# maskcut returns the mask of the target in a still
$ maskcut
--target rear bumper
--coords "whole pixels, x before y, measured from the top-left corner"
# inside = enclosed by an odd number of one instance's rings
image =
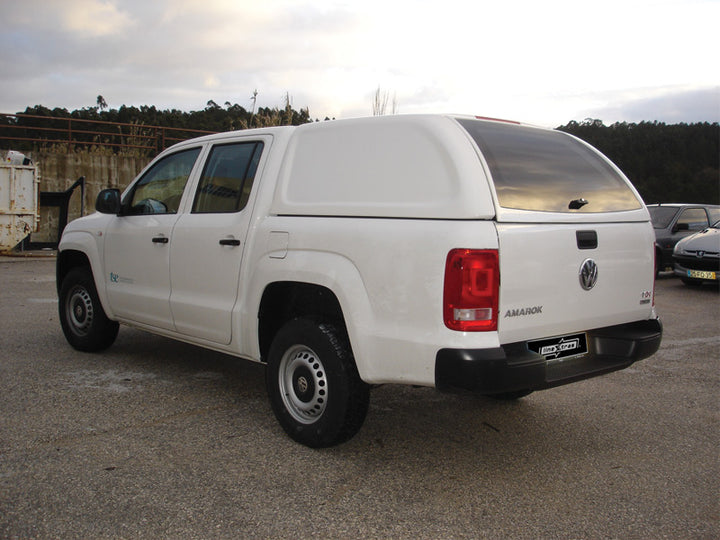
[[[524,390],[538,390],[562,385],[626,368],[635,362],[651,356],[658,350],[662,337],[662,325],[658,318],[586,331],[589,352],[582,356],[554,361],[548,361],[542,356],[529,350],[526,342],[508,344],[492,349],[442,349],[436,354],[435,377],[436,388],[443,391],[466,390],[489,395]]]

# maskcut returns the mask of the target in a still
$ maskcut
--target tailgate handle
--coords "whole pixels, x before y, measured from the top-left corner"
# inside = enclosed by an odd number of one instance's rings
[[[577,247],[581,250],[596,249],[598,245],[597,235],[596,231],[592,230],[587,230],[585,231],[576,231]]]

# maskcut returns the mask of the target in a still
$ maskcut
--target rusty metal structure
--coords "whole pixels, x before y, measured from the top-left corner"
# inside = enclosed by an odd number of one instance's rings
[[[0,254],[13,255],[31,250],[55,249],[68,222],[70,200],[76,189],[80,188],[80,215],[84,214],[85,177],[81,176],[66,190],[57,192],[51,191],[39,191],[40,177],[37,166],[20,152],[10,151],[4,161],[0,165]],[[54,220],[50,238],[45,241],[33,240],[33,233],[38,232],[41,219],[41,208],[56,209],[57,220]]]
[[[12,153],[0,165],[0,254],[9,252],[31,233],[37,231],[39,222],[39,186],[40,180],[37,167],[23,157],[17,160],[17,153]]]
[[[82,149],[105,148],[105,155],[143,156],[148,159],[172,144],[194,137],[215,132],[193,129],[177,128],[129,123],[118,123],[93,120],[22,114],[0,113],[0,149],[16,148],[22,151],[3,151],[0,172],[0,253],[13,254],[29,250],[54,249],[70,216],[70,200],[75,190],[80,189],[80,215],[84,214],[86,182],[83,175],[66,190],[56,191],[40,191],[40,175],[38,167],[21,153],[52,153],[74,155]],[[48,176],[44,174],[44,184],[48,184]]]
[[[81,119],[21,114],[0,113],[0,141],[8,141],[12,144],[20,143],[32,146],[45,145],[64,145],[70,148],[77,146],[85,146],[108,147],[116,150],[125,149],[132,149],[153,155],[177,142],[213,132],[203,130],[157,126],[134,123],[120,123]]]

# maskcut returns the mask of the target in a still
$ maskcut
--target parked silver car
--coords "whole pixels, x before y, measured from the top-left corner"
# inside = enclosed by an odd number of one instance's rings
[[[648,206],[656,237],[655,247],[656,251],[656,273],[672,268],[673,262],[672,258],[674,245],[681,239],[703,230],[716,221],[720,219],[720,206],[707,204],[690,204],[665,203],[661,204],[652,204]]]
[[[690,285],[702,284],[705,280],[717,283],[720,278],[720,221],[716,221],[709,227],[699,232],[680,240],[675,246],[673,253],[674,273],[682,278],[683,282]]]

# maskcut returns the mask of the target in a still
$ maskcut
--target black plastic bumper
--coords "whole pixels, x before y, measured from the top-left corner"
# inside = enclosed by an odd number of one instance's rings
[[[586,331],[589,351],[585,355],[556,361],[548,361],[542,356],[529,350],[526,342],[514,343],[491,349],[441,349],[436,355],[435,378],[437,388],[442,391],[467,390],[487,395],[505,393],[520,390],[538,390],[562,385],[626,368],[635,362],[651,356],[658,350],[662,337],[662,325],[658,318]]]

